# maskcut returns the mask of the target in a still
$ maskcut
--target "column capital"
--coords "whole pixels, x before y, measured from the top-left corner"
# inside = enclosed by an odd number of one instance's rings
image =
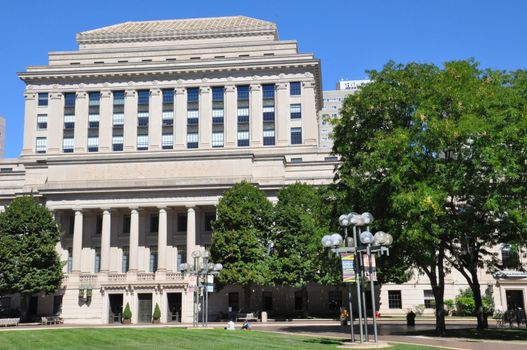
[[[226,93],[235,92],[236,90],[236,86],[234,85],[225,85],[225,87],[224,88]]]
[[[302,83],[302,87],[305,88],[314,88],[315,86],[315,82],[313,81],[303,81]]]
[[[54,93],[49,93],[49,99],[52,100],[61,100],[63,97],[63,93],[53,92]]]
[[[279,82],[281,83],[276,83],[275,88],[277,90],[283,90],[287,89],[288,85],[288,83],[284,82]]]
[[[37,93],[33,92],[25,92],[24,95],[24,97],[26,101],[29,100],[35,100],[36,98]]]
[[[102,207],[101,209],[103,213],[103,215],[107,215],[111,214],[112,209],[108,207]]]
[[[104,90],[100,91],[100,97],[103,98],[110,98],[112,95],[112,91],[110,90]]]
[[[73,208],[74,212],[75,210],[75,215],[83,215],[83,210],[85,209],[81,208],[80,208],[76,207],[78,208]]]
[[[127,89],[126,91],[125,89],[125,97],[135,97],[137,93],[136,94],[136,90],[131,89]]]
[[[209,86],[201,86],[200,88],[199,86],[200,92],[200,94],[210,93],[211,91],[211,87]]]
[[[186,88],[180,87],[178,87],[174,89],[175,93],[178,95],[184,95],[186,92]]]
[[[250,87],[250,91],[261,91],[261,85],[259,84],[251,84]]]
[[[87,91],[77,91],[76,94],[76,99],[82,99],[86,98],[88,94]]]
[[[150,90],[150,96],[160,96],[161,94],[161,89],[159,88],[154,88]]]

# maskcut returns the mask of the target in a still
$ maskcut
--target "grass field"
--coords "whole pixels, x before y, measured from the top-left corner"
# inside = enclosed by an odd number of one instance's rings
[[[311,350],[335,349],[341,342],[335,339],[319,337],[307,337],[255,331],[193,330],[170,328],[155,328],[145,329],[135,328],[112,329],[72,329],[5,331],[0,331],[0,349],[29,349],[33,350],[42,349],[62,349],[73,350],[82,349],[113,350],[124,349],[131,350],[136,349],[159,350],[167,349],[188,350],[235,350],[240,349],[253,350],[276,349],[302,349]],[[431,350],[436,348],[398,344],[390,348],[396,350]]]

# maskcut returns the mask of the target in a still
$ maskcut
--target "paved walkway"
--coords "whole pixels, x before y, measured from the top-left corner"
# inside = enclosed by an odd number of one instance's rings
[[[472,339],[446,338],[431,337],[407,335],[408,328],[404,320],[379,320],[378,327],[380,340],[396,343],[405,343],[425,345],[454,349],[483,350],[527,350],[527,341],[503,341]],[[337,321],[325,320],[296,320],[289,322],[253,323],[253,329],[257,330],[322,338],[334,338],[344,340],[350,339],[350,327],[341,327]],[[171,323],[169,324],[144,324],[124,326],[120,324],[110,325],[88,325],[72,324],[43,326],[36,324],[23,324],[18,327],[1,327],[0,331],[48,330],[55,329],[90,328],[184,328],[192,327],[192,324]],[[467,328],[476,328],[476,321],[466,320],[448,320],[446,329]],[[434,329],[434,320],[418,320],[416,327],[411,330],[420,331]],[[208,327],[217,328],[224,328],[225,323],[210,322]],[[357,339],[358,325],[354,326]],[[370,324],[370,336],[373,340],[372,331]],[[241,323],[237,323],[237,328],[241,328]]]

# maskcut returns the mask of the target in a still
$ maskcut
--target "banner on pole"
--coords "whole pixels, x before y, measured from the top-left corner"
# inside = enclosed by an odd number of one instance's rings
[[[370,260],[368,256],[369,255],[364,254],[363,257],[364,275],[366,280],[369,281],[374,280],[372,281],[377,281],[376,266],[376,264],[375,255],[371,255],[371,271],[370,270]]]
[[[343,253],[342,252],[341,257],[343,280],[344,283],[353,283],[356,281],[355,276],[355,263],[354,258],[355,258],[354,254],[347,253]]]

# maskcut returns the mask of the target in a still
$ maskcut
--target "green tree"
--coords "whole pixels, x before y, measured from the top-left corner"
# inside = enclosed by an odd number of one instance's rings
[[[271,274],[269,270],[269,248],[273,208],[272,204],[266,197],[265,193],[250,183],[244,181],[229,188],[219,202],[217,212],[217,219],[213,223],[213,231],[211,251],[211,260],[223,264],[223,269],[218,277],[218,284],[238,284],[244,287],[245,297],[244,309],[250,311],[250,302],[251,286],[256,285],[263,285],[271,282]]]
[[[323,235],[328,233],[328,228],[323,225],[323,221],[320,215],[321,203],[320,195],[316,188],[307,184],[296,183],[282,188],[278,194],[278,202],[274,209],[274,218],[275,224],[271,239],[274,245],[271,262],[273,280],[274,284],[293,286],[301,289],[303,297],[303,313],[307,316],[309,301],[307,291],[307,284],[316,281],[320,265],[319,261],[321,249],[321,239]]]
[[[57,253],[56,246],[60,239],[60,233],[57,225],[48,209],[41,205],[32,197],[25,196],[16,198],[7,206],[5,212],[0,214],[0,294],[20,293],[22,297],[21,310],[23,320],[27,317],[28,297],[37,293],[51,294],[55,292],[60,285],[63,276],[62,271],[62,264]]]
[[[478,327],[485,327],[483,305],[476,271],[485,263],[492,264],[493,260],[488,248],[500,241],[517,241],[525,237],[525,207],[521,200],[525,198],[526,150],[525,78],[523,74],[512,75],[493,71],[481,71],[474,61],[447,62],[443,69],[431,64],[414,64],[400,65],[390,62],[380,72],[370,71],[370,78],[373,82],[345,101],[343,115],[335,127],[335,141],[334,152],[342,156],[343,164],[338,168],[337,185],[351,203],[361,208],[370,208],[382,227],[386,227],[396,238],[397,254],[402,254],[429,277],[436,302],[436,332],[441,335],[445,332],[444,313],[444,276],[453,266],[464,275],[473,291],[478,317]],[[519,97],[523,93],[524,101]]]

